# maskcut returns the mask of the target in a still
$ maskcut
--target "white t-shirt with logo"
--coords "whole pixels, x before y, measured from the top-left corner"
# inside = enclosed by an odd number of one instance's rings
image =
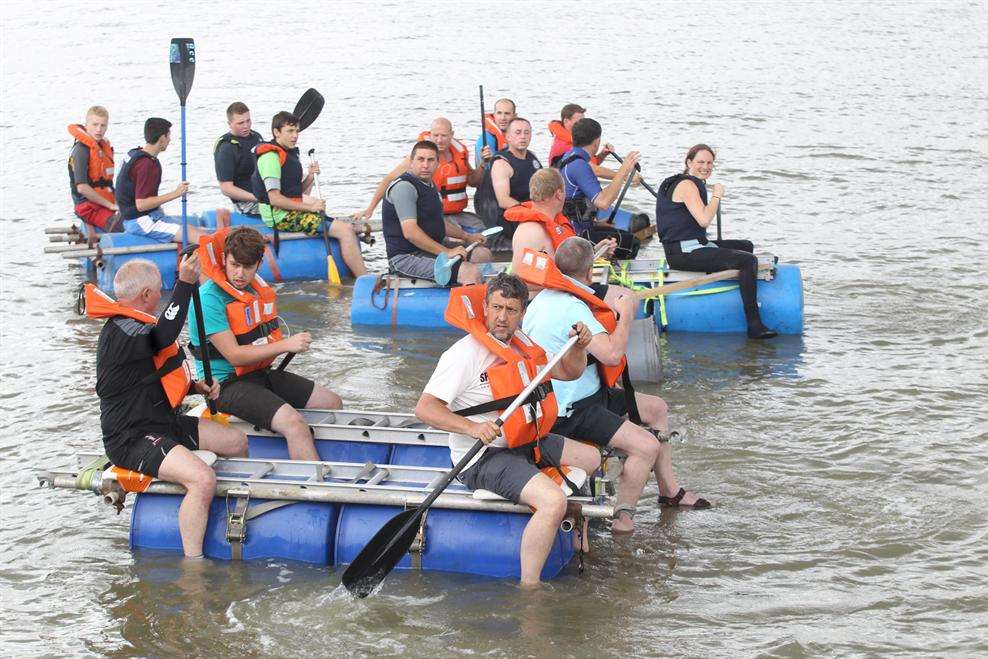
[[[423,391],[445,402],[450,410],[454,411],[490,402],[494,399],[486,374],[487,369],[501,360],[470,334],[462,338],[441,355],[435,371]],[[478,440],[472,437],[456,433],[449,433],[449,441],[452,463],[457,463]],[[474,422],[495,421],[499,414],[492,412],[466,417]],[[499,435],[489,446],[507,448],[504,437]],[[471,461],[471,466],[480,456],[482,452]]]

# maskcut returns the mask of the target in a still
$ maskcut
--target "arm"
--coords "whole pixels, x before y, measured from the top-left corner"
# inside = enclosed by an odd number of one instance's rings
[[[321,200],[316,199],[311,202],[297,201],[290,198],[284,195],[277,189],[270,189],[268,193],[269,200],[272,206],[284,210],[292,210],[310,212],[319,212],[324,207]]]
[[[311,339],[307,333],[299,333],[287,339],[261,345],[239,345],[232,330],[226,330],[208,335],[209,343],[219,351],[223,358],[230,362],[234,366],[245,366],[273,358],[287,352],[305,352]],[[306,343],[303,349],[298,349],[303,347],[302,342]]]
[[[468,244],[478,242],[483,243],[485,239],[480,233],[469,233],[465,231],[457,224],[445,218],[444,221],[447,236],[456,239],[461,240]]]
[[[155,350],[160,350],[176,341],[185,323],[193,288],[193,284],[178,280],[171,296],[156,324],[151,331],[150,336]],[[176,313],[175,306],[179,307]]]
[[[474,422],[465,417],[456,414],[449,409],[446,402],[428,393],[422,393],[414,411],[415,415],[421,420],[431,426],[440,430],[466,435],[473,436],[475,427],[481,425]]]
[[[585,371],[587,364],[587,357],[586,346],[592,341],[592,336],[585,323],[577,322],[568,334],[569,338],[575,335],[581,336],[578,342],[571,348],[550,373],[551,378],[564,381],[570,381],[578,379]]]
[[[138,211],[142,213],[153,209],[173,200],[180,198],[188,189],[188,184],[184,182],[173,191],[169,193],[145,198],[136,198],[135,205]]]
[[[475,188],[481,185],[486,169],[486,161],[482,158],[475,169],[470,167],[469,158],[467,157],[468,174],[467,179],[467,185]],[[489,147],[485,150],[489,155]]]
[[[720,196],[715,194],[705,206],[694,181],[686,180],[679,183],[673,193],[673,201],[677,201],[676,197],[679,196],[699,226],[703,228],[707,228],[715,216],[719,204]]]
[[[502,209],[508,209],[521,203],[510,196],[510,178],[513,174],[513,170],[509,164],[503,159],[499,159],[493,163],[491,172],[493,188],[499,205]]]
[[[595,163],[591,160],[591,168],[593,172],[599,179],[612,180],[618,176],[617,170],[614,170]]]
[[[87,183],[81,183],[76,185],[76,189],[84,198],[93,203],[104,207],[114,211],[118,210],[117,206],[108,201],[97,193],[94,188]]]
[[[407,156],[381,180],[377,186],[371,201],[362,213],[360,219],[369,219],[373,214],[384,197],[387,187],[405,171],[410,167],[410,158]]]
[[[618,320],[617,325],[613,334],[601,333],[595,335],[589,345],[588,350],[597,360],[606,365],[613,366],[619,364],[625,355],[634,314],[622,314]]]
[[[612,206],[618,197],[627,177],[633,173],[635,164],[639,161],[637,152],[633,152],[626,157],[624,162],[617,171],[616,174],[606,188],[599,190],[599,183],[596,183],[595,177],[593,180],[599,191],[596,196],[586,195],[593,200],[593,204],[599,209],[603,210]],[[585,189],[583,194],[588,194]]]
[[[220,191],[227,197],[234,201],[249,202],[256,202],[257,200],[254,195],[238,187],[231,181],[220,181]]]
[[[437,255],[447,251],[445,247],[428,236],[419,226],[416,219],[402,219],[400,223],[403,236],[417,248],[428,253]]]

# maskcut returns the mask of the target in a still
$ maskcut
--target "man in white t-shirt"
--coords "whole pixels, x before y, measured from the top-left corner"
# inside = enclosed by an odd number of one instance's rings
[[[539,470],[533,459],[532,445],[510,449],[495,422],[498,416],[495,411],[464,417],[452,412],[492,402],[494,398],[486,370],[502,361],[471,334],[461,339],[443,354],[416,407],[417,417],[432,426],[449,432],[451,459],[456,464],[479,439],[488,445],[462,472],[460,478],[469,488],[489,490],[514,502],[532,507],[535,511],[521,538],[521,584],[537,586],[544,565],[566,511],[567,499],[559,486]],[[489,335],[507,345],[519,330],[528,298],[527,285],[515,276],[501,273],[488,284],[484,307],[484,317]],[[551,465],[566,464],[593,474],[601,462],[597,448],[547,433],[538,443],[545,461]],[[585,325],[579,323],[570,330],[570,336],[580,336],[578,341],[551,371],[552,379],[570,380],[580,376],[586,366],[587,355],[585,349],[592,338]]]

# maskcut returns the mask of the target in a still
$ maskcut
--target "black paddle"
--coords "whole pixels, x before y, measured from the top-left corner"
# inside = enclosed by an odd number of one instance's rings
[[[481,118],[482,139],[484,148],[488,148],[488,143],[486,125],[486,117],[483,87],[481,84],[479,87]]]
[[[325,99],[318,91],[313,88],[309,88],[304,93],[295,106],[293,113],[299,120],[298,130],[301,132],[312,124],[320,114],[324,106]]]
[[[196,327],[200,341],[200,354],[203,365],[204,379],[207,387],[212,387],[213,381],[211,367],[208,341],[205,330],[202,306],[198,282],[193,285],[192,297],[196,320]],[[215,401],[207,395],[205,396],[209,412],[211,417],[218,417]],[[190,245],[181,251],[181,256],[191,256],[199,246]]]
[[[641,182],[642,186],[649,192],[658,200],[658,193],[648,184],[642,179]],[[623,164],[623,159],[618,154],[613,152],[608,153],[615,158],[619,163]],[[641,171],[640,165],[636,163],[635,170],[640,173]]]
[[[378,586],[408,551],[418,532],[419,523],[423,515],[453,480],[485,445],[479,439],[462,459],[449,471],[443,480],[417,508],[404,511],[391,518],[370,540],[347,568],[342,577],[342,583],[348,591],[360,598],[366,597]],[[573,336],[567,342],[540,371],[495,422],[499,427],[521,406],[535,388],[543,382],[555,366],[577,341],[579,337]]]
[[[192,87],[195,71],[195,65],[196,57],[194,40],[190,38],[172,38],[170,45],[169,61],[172,81],[180,102],[181,140],[181,170],[182,182],[186,181],[186,101]],[[187,195],[183,193],[181,206],[182,210],[182,246],[188,245]]]
[[[616,202],[612,208],[607,220],[608,224],[612,224],[621,205],[622,204],[627,192],[633,181],[634,176],[632,172],[627,178],[623,185],[618,198]]]
[[[717,232],[717,239],[719,242],[722,238],[721,210],[721,200],[719,199],[718,207],[716,210]]]

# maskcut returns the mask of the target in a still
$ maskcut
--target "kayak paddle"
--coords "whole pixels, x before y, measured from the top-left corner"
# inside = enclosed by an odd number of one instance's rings
[[[436,257],[434,264],[434,279],[440,286],[444,286],[448,284],[451,278],[453,266],[462,258],[458,256],[450,258],[444,253],[440,253]],[[504,227],[497,226],[486,229],[480,233],[483,237],[489,237],[500,233]],[[466,248],[467,254],[480,243],[474,242]]]
[[[198,282],[193,285],[192,297],[196,320],[196,327],[200,342],[200,354],[203,364],[204,382],[210,388],[213,382],[210,359],[210,352],[208,340],[205,330],[203,313],[199,286]],[[215,401],[206,394],[207,411],[202,418],[210,418],[224,425],[229,425],[228,415],[218,413]],[[190,255],[196,251],[197,247],[189,246],[183,250],[182,255]]]
[[[391,518],[370,540],[347,568],[342,577],[342,583],[349,592],[360,598],[366,597],[381,583],[407,552],[419,531],[419,523],[425,513],[446,488],[485,446],[484,441],[478,440],[417,508],[404,511]],[[548,378],[551,371],[577,341],[579,336],[572,336],[567,342],[540,371],[495,422],[500,427],[524,402],[535,388]]]
[[[657,199],[659,194],[647,183],[646,183],[643,178],[640,182],[645,189],[649,192]],[[619,163],[623,164],[623,159],[618,154],[613,152],[609,152]],[[635,169],[640,175],[641,167],[636,162]]]
[[[180,102],[181,142],[181,172],[182,182],[186,181],[186,101],[192,87],[195,71],[196,54],[194,40],[190,38],[172,38],[170,45],[169,61],[172,81]],[[184,248],[188,243],[187,194],[183,194],[181,203],[182,213],[182,242]]]
[[[322,225],[324,244],[326,252],[327,264],[327,279],[330,285],[335,286],[341,285],[342,281],[334,259],[332,255],[329,231],[329,222],[324,218]],[[317,194],[320,199],[322,199],[321,189],[318,172],[314,176]],[[308,152],[310,167],[314,161],[314,155],[315,149],[311,148]]]
[[[311,125],[320,114],[324,106],[325,101],[323,96],[319,92],[313,88],[308,88],[300,98],[295,107],[293,113],[299,121],[298,128],[300,132]]]
[[[483,87],[481,84],[479,87],[481,118],[482,139],[484,148],[488,148],[488,144],[486,124],[486,117]]]

